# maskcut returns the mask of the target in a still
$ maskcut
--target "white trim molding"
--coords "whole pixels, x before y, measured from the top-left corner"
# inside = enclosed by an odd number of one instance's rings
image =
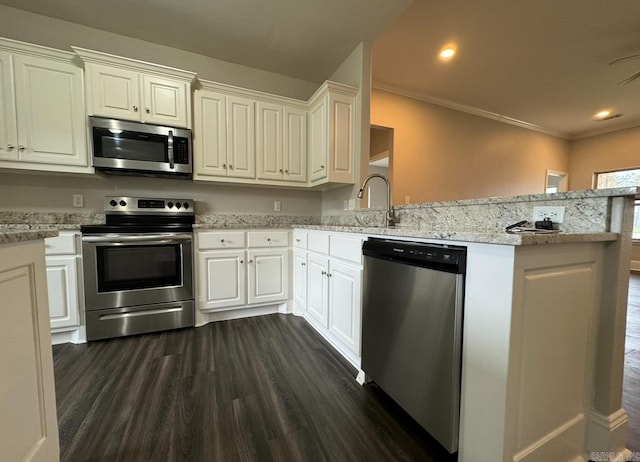
[[[627,431],[628,417],[626,413],[623,409],[619,410],[607,416],[601,414],[596,411],[592,411],[589,418],[587,436],[587,449],[590,453],[594,461],[599,460],[598,455],[607,454],[606,462],[621,461],[619,462],[627,461],[631,453],[626,447],[626,435]]]

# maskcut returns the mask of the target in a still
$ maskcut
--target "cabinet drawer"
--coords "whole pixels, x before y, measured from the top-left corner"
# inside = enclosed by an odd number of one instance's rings
[[[247,232],[247,247],[251,248],[256,247],[287,247],[289,244],[289,232],[278,230],[276,231],[251,231]]]
[[[312,251],[325,254],[329,254],[329,235],[328,233],[317,231],[319,232],[310,231],[307,235],[307,248]]]
[[[330,256],[362,265],[362,243],[363,239],[358,237],[351,237],[336,235],[330,235]]]
[[[77,252],[77,234],[73,233],[61,234],[59,236],[45,239],[45,255],[75,255]]]
[[[306,249],[307,247],[307,231],[301,230],[297,230],[297,229],[293,231],[293,243],[294,247],[299,248]]]
[[[198,247],[200,250],[207,249],[220,249],[245,248],[245,232],[241,231],[226,231],[224,232],[202,232],[198,233]]]

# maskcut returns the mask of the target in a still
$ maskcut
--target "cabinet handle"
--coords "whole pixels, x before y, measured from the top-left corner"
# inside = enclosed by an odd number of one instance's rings
[[[19,149],[20,151],[24,151],[26,149],[24,145],[19,145]]]
[[[138,112],[138,108],[135,104],[133,107],[134,112]]]
[[[296,238],[296,242],[298,242],[298,243],[302,241],[298,238]]]
[[[8,144],[7,146],[7,150],[11,150],[15,148],[16,147],[12,144]]]
[[[148,108],[145,108],[146,113],[150,113],[150,108],[146,107]]]

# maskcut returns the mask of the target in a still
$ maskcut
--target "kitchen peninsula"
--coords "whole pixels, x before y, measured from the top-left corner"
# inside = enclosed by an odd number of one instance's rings
[[[3,342],[0,364],[3,379],[0,388],[0,442],[3,460],[59,460],[59,446],[50,333],[45,266],[44,238],[57,236],[58,231],[50,230],[12,230],[0,233],[0,296],[3,319],[0,335]]]

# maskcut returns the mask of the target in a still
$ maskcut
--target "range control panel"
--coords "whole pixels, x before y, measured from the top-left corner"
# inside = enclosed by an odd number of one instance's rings
[[[104,209],[107,214],[119,213],[136,214],[167,214],[194,215],[193,205],[194,203],[193,199],[170,199],[146,198],[123,196],[107,196],[105,199],[105,205]]]

